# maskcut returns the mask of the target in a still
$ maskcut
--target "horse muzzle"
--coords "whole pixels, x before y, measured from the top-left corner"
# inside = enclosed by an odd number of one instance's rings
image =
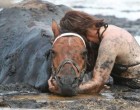
[[[78,85],[79,87],[79,82],[78,78],[75,77],[75,78],[70,75],[66,75],[68,76],[61,76],[63,77],[56,76],[55,79],[57,83],[59,88],[60,88],[60,92],[61,94],[59,95],[68,96],[73,96],[77,95]]]
[[[53,73],[53,78],[55,79],[58,86],[60,90],[61,95],[60,93],[60,95],[67,96],[72,96],[77,95],[78,88],[80,84],[82,81],[85,71],[86,68],[82,69],[84,70],[82,71],[81,72],[78,66],[74,61],[70,60],[64,60],[60,65],[57,71],[53,71],[54,75]]]

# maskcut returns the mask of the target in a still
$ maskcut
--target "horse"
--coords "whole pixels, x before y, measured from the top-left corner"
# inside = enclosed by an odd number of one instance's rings
[[[66,96],[72,96],[77,94],[77,90],[79,85],[80,84],[84,81],[85,81],[84,77],[87,76],[84,74],[91,72],[95,64],[95,59],[94,59],[96,55],[93,55],[97,52],[90,51],[89,47],[90,47],[86,40],[81,36],[79,34],[68,32],[63,32],[63,30],[60,31],[60,29],[58,25],[55,21],[52,21],[52,29],[54,36],[54,40],[52,43],[52,49],[50,49],[51,63],[52,74],[50,75],[52,76],[55,81],[56,79],[57,84],[59,87],[61,91],[61,95]],[[85,77],[88,79],[89,79],[89,77]],[[92,55],[92,57],[89,56]]]

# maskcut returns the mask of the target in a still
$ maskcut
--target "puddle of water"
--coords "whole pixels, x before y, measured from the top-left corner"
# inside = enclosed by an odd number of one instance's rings
[[[104,98],[110,100],[110,99],[114,99],[113,95],[114,94],[109,92],[105,92],[100,95],[94,94],[80,94],[76,96],[70,97],[65,97],[52,94],[43,93],[39,94],[34,94],[30,95],[32,94],[22,95],[18,95],[10,96],[10,100],[36,100],[38,102],[54,101],[69,102],[73,102],[74,100],[85,99],[93,98],[100,99]]]
[[[41,93],[43,94],[33,95],[19,95],[13,96],[12,95],[11,100],[37,100],[37,102],[43,102],[47,100],[48,101],[63,101],[61,102],[65,101],[69,101],[81,99],[88,98],[96,97],[100,97],[101,96],[93,95],[79,95],[71,97],[65,97],[51,94]]]

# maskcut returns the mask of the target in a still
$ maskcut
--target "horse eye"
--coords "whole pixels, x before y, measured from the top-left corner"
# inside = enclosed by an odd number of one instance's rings
[[[52,57],[55,57],[56,53],[54,50],[51,50],[51,53]]]
[[[83,58],[85,58],[87,55],[87,51],[86,50],[81,53]]]

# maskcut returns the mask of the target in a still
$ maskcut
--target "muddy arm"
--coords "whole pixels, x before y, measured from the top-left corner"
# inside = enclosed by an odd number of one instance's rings
[[[116,50],[114,45],[111,40],[107,40],[109,41],[103,41],[100,46],[98,53],[98,55],[95,67],[94,68],[93,75],[93,79],[88,82],[85,83],[80,85],[79,88],[79,93],[83,93],[96,92],[100,92],[100,91],[103,87],[105,83],[108,79],[110,75],[112,68],[113,68],[116,57]]]

